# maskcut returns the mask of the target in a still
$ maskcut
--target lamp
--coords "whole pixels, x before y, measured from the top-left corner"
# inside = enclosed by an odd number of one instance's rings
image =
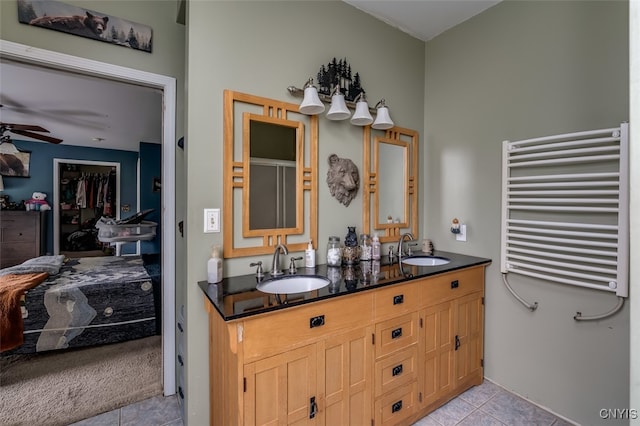
[[[347,107],[344,95],[340,91],[340,86],[336,85],[332,92],[331,102],[331,106],[329,111],[326,116],[329,120],[344,120],[350,117],[351,113]]]
[[[304,97],[302,103],[300,104],[299,111],[300,113],[308,115],[316,115],[322,113],[325,109],[324,104],[320,100],[318,94],[317,88],[313,84],[313,80],[314,79],[310,78],[305,84],[303,88],[304,90]]]
[[[370,124],[374,121],[369,111],[369,108],[364,91],[363,90],[354,100],[356,103],[356,109],[354,114],[351,120],[351,124],[359,126],[365,126]]]
[[[371,127],[374,129],[385,130],[393,127],[394,123],[391,119],[389,113],[388,107],[386,107],[384,99],[381,99],[376,105],[377,113],[376,118]]]

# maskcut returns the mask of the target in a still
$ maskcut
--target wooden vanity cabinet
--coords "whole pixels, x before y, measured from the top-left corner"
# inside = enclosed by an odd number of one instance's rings
[[[470,387],[483,383],[483,339],[484,317],[484,267],[479,267],[448,273],[424,282],[423,291],[423,300],[429,305],[420,310],[421,338],[421,407],[428,413]]]
[[[210,405],[212,425],[243,425],[370,424],[372,379],[372,293],[366,292],[227,322],[222,319],[209,302],[205,302],[209,311],[210,339]]]
[[[484,271],[484,265],[413,281],[225,322],[209,301],[204,302],[209,312],[210,338],[210,401],[211,425],[402,425],[409,425],[470,387],[482,383]]]

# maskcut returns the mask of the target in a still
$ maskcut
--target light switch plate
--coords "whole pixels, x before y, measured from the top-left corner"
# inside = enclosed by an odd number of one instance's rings
[[[204,208],[204,233],[213,233],[220,232],[220,209],[208,209]]]
[[[456,240],[464,242],[467,241],[466,230],[467,232],[466,225],[467,224],[460,224],[460,231],[457,235],[456,233]]]

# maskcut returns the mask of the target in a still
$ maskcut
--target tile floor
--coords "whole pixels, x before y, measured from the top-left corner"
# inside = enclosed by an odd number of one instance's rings
[[[530,403],[485,379],[483,384],[470,389],[461,395],[417,422],[412,426],[512,426],[525,425],[548,426],[568,426],[572,424]],[[182,426],[183,422],[180,415],[180,409],[175,396],[169,397],[158,396],[140,402],[75,423],[71,426]]]

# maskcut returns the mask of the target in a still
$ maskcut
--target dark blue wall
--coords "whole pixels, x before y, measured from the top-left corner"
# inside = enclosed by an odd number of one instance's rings
[[[114,162],[120,163],[121,182],[120,189],[120,199],[121,205],[129,204],[132,208],[131,212],[120,214],[124,218],[134,214],[137,204],[137,170],[138,152],[70,146],[62,144],[58,145],[46,143],[14,140],[14,144],[20,151],[31,151],[30,166],[30,178],[11,177],[3,176],[3,180],[5,189],[2,195],[9,195],[11,201],[17,202],[30,199],[35,191],[46,193],[50,205],[53,201],[53,159],[58,158],[78,160],[84,160]],[[53,254],[53,214],[49,213],[47,221],[47,251]]]
[[[141,241],[141,253],[160,253],[161,241],[161,237],[160,233],[161,227],[161,192],[153,192],[153,185],[154,178],[161,178],[161,145],[157,144],[141,142],[139,146],[140,164],[140,212],[149,209],[154,209],[154,211],[144,218],[146,221],[150,221],[158,223],[156,230],[156,236],[152,241]]]

